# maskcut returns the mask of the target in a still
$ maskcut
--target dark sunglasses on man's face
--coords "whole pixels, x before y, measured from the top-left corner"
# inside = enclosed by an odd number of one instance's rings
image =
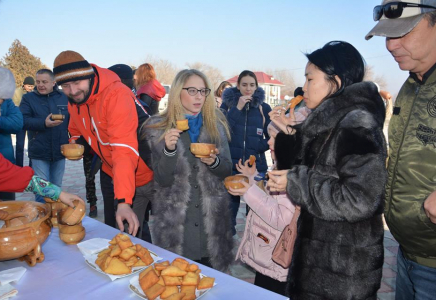
[[[382,5],[375,6],[373,12],[373,17],[374,21],[376,21],[380,20],[383,15],[383,13],[385,17],[389,19],[395,19],[401,17],[404,8],[409,7],[414,7],[431,8],[436,9],[436,7],[427,5],[413,3],[401,2],[391,2],[386,4]]]

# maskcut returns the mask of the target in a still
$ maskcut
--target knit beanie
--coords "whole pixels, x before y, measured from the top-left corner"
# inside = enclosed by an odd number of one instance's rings
[[[121,82],[131,89],[133,89],[133,72],[131,67],[127,65],[123,64],[117,64],[107,68],[110,70],[114,72],[118,75],[121,80]]]
[[[35,85],[35,82],[33,77],[29,76],[25,78],[23,82],[23,85]]]
[[[133,72],[131,67],[127,65],[123,64],[117,64],[107,68],[110,70],[114,72],[119,76],[121,80],[124,79],[133,79]]]
[[[94,71],[91,65],[79,53],[72,51],[68,50],[62,52],[55,58],[53,71],[55,78],[56,84],[60,85],[67,82],[88,79],[92,79],[95,75]]]
[[[13,97],[15,90],[15,80],[13,75],[11,71],[8,69],[1,67],[0,68],[0,99],[9,99]]]

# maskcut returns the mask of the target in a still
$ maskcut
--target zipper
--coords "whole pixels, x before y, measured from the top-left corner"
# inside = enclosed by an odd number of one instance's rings
[[[91,132],[95,138],[97,144],[101,159],[109,166],[112,168],[112,167],[107,161],[104,157],[101,150],[100,144],[97,137],[96,136],[94,132],[94,128],[91,125],[91,118],[89,106],[88,104],[85,104],[87,108],[88,112],[88,114],[90,122],[90,128]]]
[[[411,107],[409,115],[406,123],[404,128],[402,138],[396,152],[397,158],[395,162],[395,165],[393,170],[392,177],[390,184],[391,184],[390,191],[390,198],[388,202],[387,203],[387,213],[390,217],[391,210],[390,209],[390,199],[392,199],[393,188],[393,184],[395,180],[397,168],[398,167],[399,155],[401,149],[404,142],[405,136],[406,136],[405,131],[408,128],[413,109],[418,95],[420,90],[420,87],[418,83],[414,83],[417,85],[415,89],[415,97]]]
[[[245,111],[246,112],[245,121],[244,134],[243,147],[243,152],[242,161],[245,162],[245,157],[246,145],[247,131],[248,113],[249,108],[248,105]]]

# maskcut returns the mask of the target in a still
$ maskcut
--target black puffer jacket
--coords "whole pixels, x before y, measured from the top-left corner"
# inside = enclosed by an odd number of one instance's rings
[[[289,196],[295,204],[301,206],[301,214],[298,225],[298,236],[289,278],[291,299],[375,299],[382,275],[383,255],[383,231],[382,216],[386,172],[385,168],[386,146],[382,129],[385,115],[385,108],[374,83],[364,82],[351,85],[339,96],[325,100],[315,109],[298,130],[294,138],[295,147],[291,147],[290,157],[295,157],[294,166],[289,172],[287,190]]]

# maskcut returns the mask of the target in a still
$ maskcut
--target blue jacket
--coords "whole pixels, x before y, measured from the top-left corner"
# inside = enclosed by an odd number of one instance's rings
[[[23,117],[18,107],[17,108],[11,99],[5,99],[0,108],[0,153],[7,159],[11,162],[15,164],[15,160],[14,151],[12,143],[11,134],[17,133],[22,129],[23,125]]]
[[[20,109],[24,118],[24,129],[28,131],[28,137],[29,141],[28,150],[28,158],[49,161],[56,161],[64,158],[60,151],[61,144],[68,144],[68,131],[69,115],[67,106],[68,104],[68,99],[65,94],[60,91],[55,87],[53,91],[47,95],[41,95],[35,88],[34,92],[25,94],[20,105]],[[62,114],[66,116],[63,123],[57,126],[48,128],[45,125],[45,120],[50,113],[55,114]]]
[[[269,138],[267,131],[267,127],[270,122],[270,118],[268,114],[272,108],[266,103],[264,103],[265,93],[263,89],[258,87],[253,95],[253,98],[249,105],[249,109],[245,108],[239,111],[236,107],[239,99],[242,95],[238,89],[235,87],[224,90],[222,97],[223,101],[221,108],[226,115],[231,131],[231,142],[229,143],[231,155],[233,163],[233,172],[238,173],[235,166],[241,158],[244,161],[248,159],[250,155],[256,156],[256,164],[258,172],[266,172],[268,167],[266,162],[265,153],[269,148],[267,142]]]

